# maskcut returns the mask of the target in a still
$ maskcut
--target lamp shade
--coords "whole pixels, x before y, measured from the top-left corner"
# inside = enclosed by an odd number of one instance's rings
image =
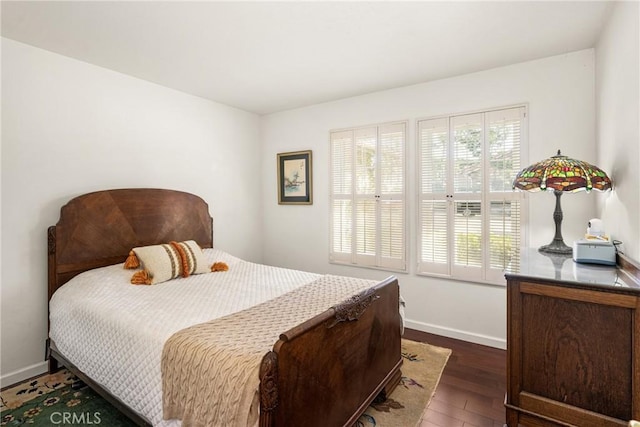
[[[531,165],[518,173],[513,182],[513,188],[530,192],[543,191],[553,191],[556,198],[556,206],[553,216],[555,223],[555,235],[551,243],[540,247],[539,251],[555,254],[566,255],[572,253],[572,248],[564,243],[561,231],[561,224],[563,217],[560,200],[560,196],[565,192],[589,191],[593,190],[606,191],[611,189],[612,184],[610,179],[605,172],[595,166],[583,161],[573,159],[562,155],[559,149],[557,155]]]
[[[556,191],[570,192],[598,190],[605,191],[611,189],[611,181],[607,174],[599,168],[586,162],[570,158],[561,154],[559,149],[557,155],[536,163],[522,170],[515,178],[513,182],[513,188],[528,191]]]

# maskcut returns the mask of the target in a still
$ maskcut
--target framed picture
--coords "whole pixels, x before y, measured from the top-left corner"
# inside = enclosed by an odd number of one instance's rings
[[[291,152],[277,154],[278,188],[278,204],[312,204],[312,150]]]

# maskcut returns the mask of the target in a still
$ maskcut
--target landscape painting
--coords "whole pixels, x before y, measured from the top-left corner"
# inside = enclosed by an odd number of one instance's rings
[[[305,151],[282,153],[278,153],[278,204],[312,204],[312,199],[311,195],[312,191],[311,181],[312,177],[312,155],[310,150]]]

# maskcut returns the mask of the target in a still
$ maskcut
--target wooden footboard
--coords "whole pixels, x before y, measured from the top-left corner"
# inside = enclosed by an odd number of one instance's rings
[[[380,393],[389,392],[400,380],[401,354],[400,318],[398,309],[399,299],[398,279],[390,278],[376,286],[282,334],[271,351],[264,356],[260,371],[260,427],[289,426],[351,426]]]
[[[305,426],[351,426],[377,396],[386,397],[400,381],[402,360],[400,346],[399,286],[396,278],[390,278],[372,288],[282,334],[271,351],[264,356],[260,370],[260,427]],[[148,421],[126,406],[68,361],[57,350],[52,342],[48,352],[51,369],[57,369],[58,364],[65,366],[140,426],[149,426]]]

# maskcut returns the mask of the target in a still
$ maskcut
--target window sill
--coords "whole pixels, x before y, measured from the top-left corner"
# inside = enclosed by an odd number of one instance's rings
[[[427,273],[417,272],[416,276],[428,277],[433,278],[443,279],[449,281],[453,281],[463,283],[469,283],[477,285],[489,286],[493,287],[506,288],[506,278],[501,282],[496,282],[487,280],[477,279],[473,279],[461,277],[457,277],[446,275],[437,274],[431,273]]]
[[[409,274],[408,269],[395,269],[387,267],[382,267],[362,265],[353,263],[330,260],[329,261],[330,264],[350,267],[359,268],[369,269],[373,270],[386,271],[394,273]]]

